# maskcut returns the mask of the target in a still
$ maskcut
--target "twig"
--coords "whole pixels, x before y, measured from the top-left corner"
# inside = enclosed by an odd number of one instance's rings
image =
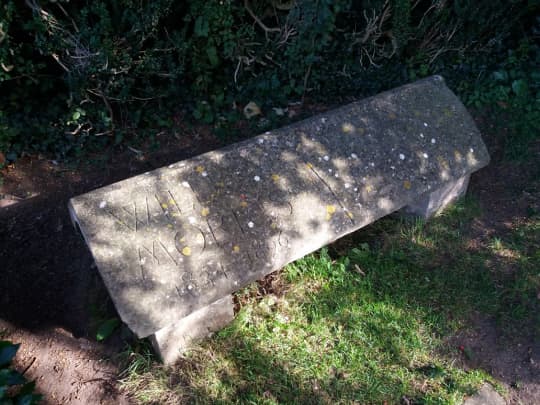
[[[246,10],[260,27],[265,31],[265,35],[267,36],[269,32],[281,32],[281,29],[276,27],[272,28],[267,27],[255,14],[252,10],[249,4],[248,0],[244,0],[244,6]]]

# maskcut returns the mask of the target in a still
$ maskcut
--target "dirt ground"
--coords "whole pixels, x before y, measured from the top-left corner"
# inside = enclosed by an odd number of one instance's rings
[[[72,227],[67,210],[68,198],[122,179],[175,162],[220,146],[220,142],[205,128],[199,128],[182,140],[170,142],[154,153],[140,154],[131,150],[118,154],[105,165],[73,170],[61,164],[38,157],[26,156],[2,171],[4,180],[0,190],[0,299],[0,338],[22,344],[14,364],[29,379],[36,381],[37,389],[49,404],[115,404],[130,403],[130,399],[118,389],[119,352],[123,350],[122,340],[118,337],[99,343],[95,341],[96,301],[100,299],[110,305],[89,252],[82,239]],[[473,176],[469,190],[479,198],[483,214],[476,224],[478,231],[477,244],[487,243],[491,235],[503,235],[524,220],[528,208],[538,203],[538,188],[530,192],[530,185],[539,168],[524,164],[503,162],[501,148],[488,121],[479,117],[478,122],[492,157],[492,163]],[[533,336],[517,336],[509,342],[507,338],[503,339],[493,321],[479,316],[472,320],[472,328],[453,338],[456,342],[465,343],[480,355],[473,361],[456,358],[466,367],[482,367],[507,386],[509,403],[540,404],[540,342],[535,342]]]

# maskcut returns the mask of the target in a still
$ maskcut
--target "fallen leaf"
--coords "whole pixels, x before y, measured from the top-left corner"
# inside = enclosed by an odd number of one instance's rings
[[[243,112],[246,118],[249,119],[253,117],[261,114],[261,111],[258,105],[252,101],[251,101],[244,107]]]

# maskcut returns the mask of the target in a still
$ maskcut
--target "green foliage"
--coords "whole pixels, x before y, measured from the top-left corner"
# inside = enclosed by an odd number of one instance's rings
[[[117,318],[110,318],[100,324],[96,333],[96,340],[98,341],[102,341],[106,339],[111,336],[116,329],[120,326],[120,320]]]
[[[467,104],[478,108],[487,107],[489,112],[505,120],[500,122],[499,133],[503,135],[504,148],[506,156],[513,159],[527,158],[529,151],[529,145],[531,141],[538,139],[540,131],[540,72],[537,68],[540,64],[540,48],[537,44],[524,40],[517,49],[508,51],[506,57],[496,65],[477,83],[462,82],[460,90],[463,94]]]
[[[35,386],[34,382],[27,382],[25,378],[18,372],[10,367],[11,362],[19,348],[19,344],[13,344],[8,341],[0,341],[0,403],[5,405],[16,404],[25,404],[29,405],[38,403],[42,399],[40,395],[34,394],[34,390]]]
[[[151,2],[99,0],[89,2],[78,0],[5,1],[0,6],[0,84],[3,96],[0,102],[0,150],[12,157],[23,152],[49,152],[60,156],[79,157],[88,152],[150,136],[157,130],[167,129],[180,104],[191,109],[194,118],[213,124],[223,130],[239,117],[238,110],[252,100],[268,112],[272,106],[284,107],[291,99],[340,97],[349,94],[368,95],[430,73],[459,60],[468,60],[480,52],[488,54],[494,49],[499,49],[538,6],[535,2],[496,0],[439,2],[323,0],[277,0],[219,1],[191,0],[184,2],[161,0]],[[521,94],[525,92],[525,83],[519,81],[513,86]]]

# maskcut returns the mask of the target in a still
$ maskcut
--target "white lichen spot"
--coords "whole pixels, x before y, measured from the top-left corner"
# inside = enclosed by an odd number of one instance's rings
[[[335,173],[335,177],[338,178],[339,178],[339,174],[337,173]]]
[[[371,162],[370,165],[371,167],[375,167],[375,163],[373,162]]]
[[[181,183],[183,187],[189,188],[190,187],[188,182],[184,181]]]
[[[333,170],[332,169],[328,169],[328,172],[332,173]]]
[[[420,133],[420,137],[423,138],[424,138],[424,134],[422,133]]]
[[[100,208],[102,209],[106,207],[107,203],[105,201],[101,201],[99,205],[99,209]]]
[[[264,139],[260,138],[259,140],[258,138],[258,143],[261,144],[265,143],[264,142]]]
[[[188,290],[192,290],[193,289],[193,285],[189,284],[188,284],[187,288]]]
[[[405,155],[401,153],[399,155],[399,159],[402,160],[406,159],[405,158]]]
[[[423,155],[423,158],[428,159],[428,154],[427,153],[423,153],[422,157]]]
[[[425,122],[422,124],[426,127],[428,127],[428,124]]]
[[[330,156],[326,155],[322,158],[326,161],[329,161],[329,157]]]
[[[349,183],[345,183],[344,186],[345,190],[346,189],[350,188],[350,184]]]
[[[351,157],[354,159],[358,159],[358,158],[357,154],[353,153],[351,153]]]
[[[194,217],[190,216],[188,219],[188,221],[191,225],[192,224],[196,223],[196,219]]]
[[[261,180],[259,176],[255,175],[253,179],[255,180],[253,181],[259,182]]]
[[[431,141],[432,144],[435,144],[436,143],[436,139],[434,138],[432,138]]]
[[[249,228],[253,228],[254,227],[254,223],[251,221],[249,222],[247,223],[249,224],[247,224]]]
[[[470,152],[473,153],[474,153],[474,149],[472,148],[470,148]]]
[[[355,187],[353,190],[356,192],[358,191],[358,188]]]
[[[395,166],[390,166],[391,170],[395,170]]]
[[[323,123],[323,124],[327,122],[327,118],[324,117],[319,120]]]

